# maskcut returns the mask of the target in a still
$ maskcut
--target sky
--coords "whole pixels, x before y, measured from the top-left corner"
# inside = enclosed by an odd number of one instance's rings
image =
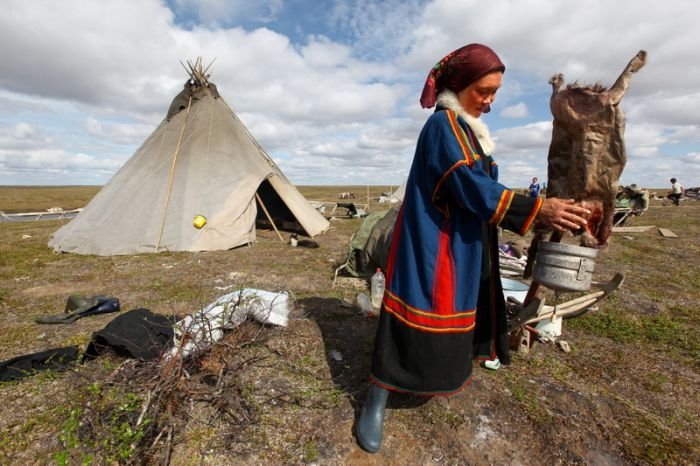
[[[621,105],[627,117],[625,137],[628,161],[619,182],[647,187],[667,187],[674,176],[686,187],[700,186],[700,28],[700,2],[693,0],[636,1],[608,0],[353,0],[3,0],[0,22],[0,144],[0,185],[105,185],[164,118],[170,104],[188,77],[180,63],[200,57],[205,64],[213,62],[211,78],[224,99],[291,181],[299,185],[398,185],[407,177],[420,129],[433,110],[420,108],[419,97],[429,69],[448,52],[474,41],[492,46],[507,66],[492,112],[482,117],[493,135],[501,182],[512,187],[527,187],[533,175],[546,180],[547,154],[552,132],[549,77],[562,72],[566,83],[611,85],[639,49],[648,53],[646,66],[635,75]]]

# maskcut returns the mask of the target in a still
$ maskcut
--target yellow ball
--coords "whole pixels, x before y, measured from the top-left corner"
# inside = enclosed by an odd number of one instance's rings
[[[201,229],[207,222],[207,218],[201,215],[196,215],[193,220],[193,226],[198,229]]]

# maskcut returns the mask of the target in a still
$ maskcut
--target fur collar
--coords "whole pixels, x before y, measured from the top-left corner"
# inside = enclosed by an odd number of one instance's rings
[[[463,117],[476,136],[482,148],[486,155],[491,155],[494,149],[495,145],[490,136],[489,130],[487,126],[480,118],[476,118],[468,114],[462,107],[455,93],[449,90],[444,90],[438,95],[436,104],[447,108],[454,111],[459,115]]]

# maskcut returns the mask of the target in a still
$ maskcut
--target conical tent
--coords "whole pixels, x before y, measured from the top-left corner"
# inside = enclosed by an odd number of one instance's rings
[[[391,198],[390,202],[392,203],[403,202],[403,201],[405,194],[407,180],[404,180],[400,186],[391,194]]]
[[[219,95],[214,84],[209,82],[199,62],[194,67],[190,65],[191,76],[182,92],[173,100],[166,118],[128,161],[100,191],[78,216],[54,233],[48,245],[55,250],[80,254],[115,255],[171,251],[200,251],[228,249],[253,242],[256,236],[256,221],[270,224],[269,217],[277,228],[300,231],[312,237],[326,230],[330,224],[301,194],[280,170]],[[193,227],[193,218],[198,215],[204,216],[208,222],[200,229]]]

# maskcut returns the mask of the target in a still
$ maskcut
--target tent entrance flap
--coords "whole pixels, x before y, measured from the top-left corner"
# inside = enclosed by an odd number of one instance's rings
[[[256,228],[265,229],[272,229],[276,226],[277,229],[292,232],[305,234],[304,230],[294,215],[267,179],[262,182],[258,188],[257,193],[272,219],[275,225],[271,224],[258,200],[256,198],[257,211],[256,224]]]

